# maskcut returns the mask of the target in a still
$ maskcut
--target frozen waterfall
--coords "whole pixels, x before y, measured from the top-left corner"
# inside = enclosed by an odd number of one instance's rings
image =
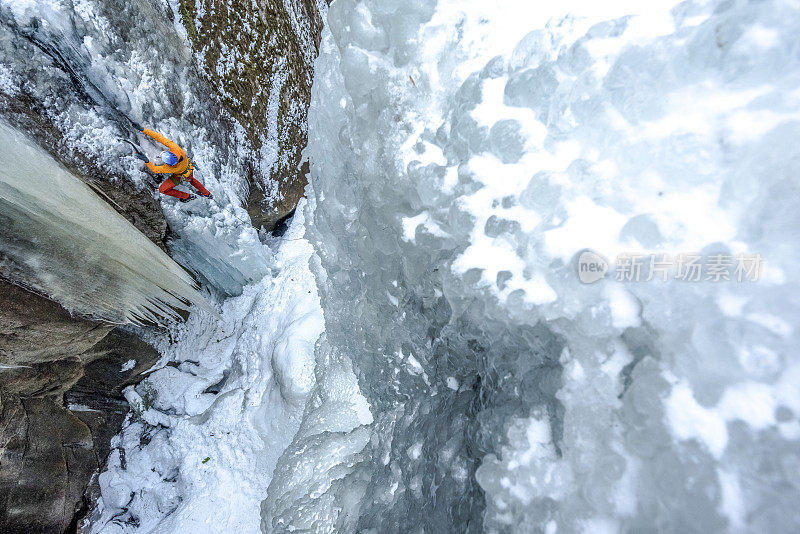
[[[79,179],[64,168],[26,136],[0,121],[0,258],[3,273],[12,282],[49,296],[72,312],[115,323],[163,322],[167,318],[173,318],[193,305],[211,309],[197,289],[192,277]]]

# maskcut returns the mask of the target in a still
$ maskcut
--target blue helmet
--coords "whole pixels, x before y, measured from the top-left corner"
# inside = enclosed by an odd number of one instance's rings
[[[173,153],[169,151],[163,151],[160,155],[162,162],[168,165],[173,166],[178,163],[178,157]]]

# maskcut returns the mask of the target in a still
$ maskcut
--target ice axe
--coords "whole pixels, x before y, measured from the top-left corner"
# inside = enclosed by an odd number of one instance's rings
[[[128,140],[122,138],[122,141],[129,144],[132,148],[134,152],[134,156],[138,159],[146,163],[150,160],[135,144]],[[145,173],[151,183],[157,186],[158,182],[153,179],[149,174]]]
[[[149,161],[149,159],[143,152],[139,150],[137,146],[135,145],[130,141],[123,139],[123,141],[131,145],[132,149],[133,147],[135,157],[136,157],[145,163]]]
[[[144,162],[148,162],[149,158],[141,151],[138,148],[134,143],[125,139],[121,139],[126,143],[130,144],[133,149],[135,157],[136,157]],[[219,200],[211,196],[209,200],[212,200],[220,209],[224,211],[228,211],[226,207],[221,204]],[[241,219],[231,209],[230,214],[242,224],[246,225],[247,223]],[[128,119],[138,130],[142,131],[141,125],[129,119]],[[192,163],[193,167],[197,169],[196,165]]]

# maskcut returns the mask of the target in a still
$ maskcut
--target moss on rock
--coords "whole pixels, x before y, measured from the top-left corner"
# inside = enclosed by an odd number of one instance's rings
[[[274,0],[233,0],[224,4],[207,0],[180,0],[180,14],[198,64],[216,92],[216,99],[243,127],[248,140],[254,150],[255,157],[249,170],[250,190],[248,209],[255,225],[270,227],[295,207],[306,185],[306,177],[301,168],[301,152],[307,143],[306,113],[310,100],[313,75],[313,62],[317,54],[323,22],[316,3],[311,0],[293,0],[289,2],[278,2]]]

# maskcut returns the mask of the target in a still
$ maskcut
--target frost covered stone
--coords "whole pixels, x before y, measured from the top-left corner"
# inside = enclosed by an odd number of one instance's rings
[[[106,469],[98,478],[101,495],[83,530],[93,533],[139,532],[209,534],[259,531],[259,503],[264,497],[280,453],[287,447],[300,426],[304,406],[314,384],[314,344],[323,329],[323,317],[309,264],[313,249],[303,236],[303,218],[297,215],[287,231],[287,241],[275,251],[275,274],[247,285],[241,295],[225,300],[218,316],[194,312],[187,321],[174,327],[169,335],[160,333],[149,338],[164,356],[141,383],[124,390],[132,410],[121,433],[114,438]]]

